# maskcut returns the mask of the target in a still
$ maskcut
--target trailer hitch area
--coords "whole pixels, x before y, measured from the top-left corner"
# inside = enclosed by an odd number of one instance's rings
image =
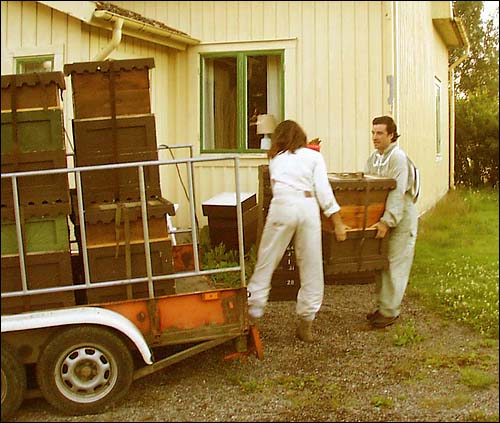
[[[248,346],[246,351],[232,353],[225,356],[223,360],[228,360],[236,358],[240,358],[241,362],[246,362],[249,355],[255,355],[259,360],[263,360],[263,348],[258,329],[256,326],[251,325],[249,326],[248,341]]]

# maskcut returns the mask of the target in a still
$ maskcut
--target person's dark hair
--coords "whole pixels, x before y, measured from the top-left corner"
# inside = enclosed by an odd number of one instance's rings
[[[375,117],[372,122],[373,125],[383,124],[387,127],[386,128],[388,135],[393,134],[393,138],[392,138],[391,142],[395,142],[400,135],[397,132],[397,127],[393,119],[389,116],[381,116],[379,117]]]
[[[271,147],[268,152],[268,157],[271,159],[281,152],[286,151],[294,152],[298,149],[307,145],[307,138],[305,133],[298,123],[292,120],[285,120],[278,124],[271,137],[272,140]]]

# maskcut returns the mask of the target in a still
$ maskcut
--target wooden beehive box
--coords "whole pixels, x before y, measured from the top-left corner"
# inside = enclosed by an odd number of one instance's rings
[[[74,119],[80,119],[98,117],[112,117],[122,115],[147,114],[151,112],[150,97],[149,70],[154,68],[154,59],[149,57],[144,59],[109,60],[103,61],[83,62],[64,65],[64,74],[71,76],[73,99]]]
[[[31,209],[31,215],[38,211],[42,211],[43,207],[52,205],[58,207],[59,211],[62,205],[65,213],[69,213],[69,186],[68,175],[64,173],[49,174],[17,177],[20,205],[25,206]],[[65,150],[57,151],[46,151],[18,154],[1,154],[1,169],[2,173],[8,173],[65,168],[67,167]],[[1,184],[1,196],[2,212],[6,208],[12,208],[14,203],[12,187],[12,178],[3,178]],[[42,207],[42,209],[34,209],[39,206]]]
[[[65,148],[64,138],[63,115],[62,109],[57,109],[53,110],[37,110],[14,112],[1,112],[1,151],[2,155],[9,154],[18,154],[36,152],[58,151]]]
[[[338,275],[342,275],[354,273],[363,273],[387,269],[389,264],[387,256],[388,248],[388,235],[382,239],[375,239],[376,229],[372,228],[367,230],[359,229],[348,230],[346,241],[338,242],[333,234],[328,232],[323,232],[322,242],[323,244],[323,264],[325,276]]]
[[[63,116],[61,108],[53,110],[37,110],[14,112],[1,112],[1,142],[2,146],[1,163],[1,169],[3,173],[43,170],[67,167],[63,123]],[[67,174],[52,174],[50,175],[19,177],[18,182],[20,201],[21,206],[29,206],[31,215],[44,211],[35,207],[66,204],[69,208],[69,190]],[[2,191],[1,195],[2,209],[13,207],[12,179],[4,178],[1,183]]]
[[[25,255],[28,289],[38,289],[73,285],[70,251],[61,251],[46,253],[29,253]],[[54,308],[67,307],[75,305],[74,291],[57,292],[57,295],[51,293],[2,298],[1,302],[2,314],[7,314]],[[15,255],[1,255],[2,279],[1,289],[2,293],[18,291],[22,290],[19,256]]]
[[[47,216],[41,216],[25,220],[22,226],[23,236],[23,245],[25,253],[40,252],[65,251],[69,251],[70,247],[69,238],[69,229],[66,214],[55,217]],[[12,222],[2,222],[1,227],[1,255],[18,254],[18,248],[16,226],[13,220]]]
[[[225,245],[227,250],[238,250],[238,232],[236,202],[236,194],[233,192],[223,192],[209,199],[202,203],[203,216],[208,216],[208,222],[211,246],[215,247],[221,243]],[[241,193],[241,200],[243,227],[243,238],[245,251],[248,251],[256,241],[256,230],[258,218],[258,209],[255,193]]]
[[[127,279],[127,255],[126,246],[122,245],[118,247],[114,244],[110,244],[97,247],[88,248],[89,267],[91,283]],[[98,303],[131,299],[145,298],[149,296],[147,282],[140,283],[87,289],[87,299],[89,303]],[[153,276],[157,276],[171,274],[173,270],[172,255],[172,247],[170,237],[150,243],[152,271]],[[131,278],[147,277],[145,248],[143,242],[135,242],[130,244],[130,254],[128,259],[130,263]],[[175,293],[175,283],[173,278],[154,282],[155,290],[155,295],[167,295]]]
[[[341,215],[344,222],[353,229],[349,231],[347,241],[337,242],[334,235],[326,230],[326,224],[322,233],[323,252],[323,265],[325,277],[329,280],[357,280],[356,275],[362,275],[363,279],[375,272],[385,269],[388,265],[387,254],[387,246],[388,238],[380,239],[375,238],[375,230],[367,228],[379,220],[385,210],[385,202],[390,191],[396,187],[395,179],[365,175],[361,173],[328,173],[329,180],[338,202],[341,207]],[[259,240],[266,219],[272,195],[268,165],[260,165],[259,170],[259,213],[258,236]],[[272,282],[277,288],[275,295],[275,299],[294,299],[300,283],[298,267],[294,267],[294,273],[289,272],[281,275],[279,280]],[[291,260],[295,263],[294,253],[291,244],[286,251],[292,251]],[[279,272],[275,272],[274,278],[279,276]],[[299,284],[295,284],[295,280],[299,280]]]
[[[287,248],[278,266],[273,273],[271,281],[271,290],[269,296],[269,301],[295,301],[297,296],[298,291],[300,288],[300,275],[298,266],[296,261],[293,241]]]
[[[60,99],[61,91],[65,89],[65,84],[63,72],[43,72],[41,73],[15,74],[1,76],[1,111],[13,111],[26,109],[49,108],[60,108]]]
[[[85,208],[86,234],[86,240],[89,247],[108,245],[112,243],[124,244],[127,240],[131,242],[144,241],[142,211],[140,202],[126,202],[124,203],[113,203],[91,204]],[[160,198],[146,201],[147,209],[149,238],[152,241],[169,237],[166,218],[167,213],[173,216],[175,212],[174,205],[166,199]],[[78,215],[77,201],[76,196],[72,196],[72,208],[71,219],[75,225],[76,239],[80,241],[80,221]]]
[[[340,214],[344,223],[354,229],[359,229],[368,227],[379,221],[385,210],[385,202],[390,191],[396,187],[396,181],[391,178],[381,177],[370,175],[366,175],[361,172],[354,173],[329,173],[328,177],[336,198],[341,208]]]
[[[84,166],[158,160],[154,114],[147,114],[138,116],[126,116],[114,118],[80,119],[73,120],[73,128],[77,166]],[[121,201],[132,201],[140,199],[138,167],[98,170],[82,172],[82,183],[85,202]],[[159,170],[158,166],[145,166],[144,170],[146,186],[146,193],[148,198],[161,196]]]

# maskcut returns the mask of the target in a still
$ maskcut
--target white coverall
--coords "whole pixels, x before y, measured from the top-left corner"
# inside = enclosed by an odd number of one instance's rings
[[[247,288],[250,294],[248,300],[250,317],[259,318],[264,314],[271,287],[272,276],[293,237],[295,253],[300,274],[301,286],[297,294],[296,313],[303,320],[313,321],[323,301],[324,285],[322,253],[320,207],[327,218],[340,210],[327,176],[326,164],[321,154],[304,146],[293,153],[287,151],[279,154],[270,160],[269,169],[273,195],[260,242],[256,266]]]
[[[391,229],[389,234],[388,251],[389,269],[381,271],[381,277],[376,286],[377,300],[376,307],[383,316],[390,317],[399,316],[401,303],[406,289],[413,261],[417,234],[418,220],[418,211],[408,191],[413,183],[413,176],[409,170],[409,166],[405,152],[394,142],[380,155],[376,149],[367,160],[364,173],[396,179],[397,184],[396,188],[390,191],[386,200],[385,211],[380,221],[388,225]]]

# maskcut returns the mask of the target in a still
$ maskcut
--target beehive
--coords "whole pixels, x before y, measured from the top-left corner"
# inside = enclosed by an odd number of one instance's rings
[[[103,61],[83,62],[64,65],[64,74],[71,76],[73,99],[74,119],[81,119],[99,117],[111,117],[123,115],[146,114],[151,112],[150,99],[149,70],[154,68],[154,59],[149,57],[144,59],[109,60]]]

